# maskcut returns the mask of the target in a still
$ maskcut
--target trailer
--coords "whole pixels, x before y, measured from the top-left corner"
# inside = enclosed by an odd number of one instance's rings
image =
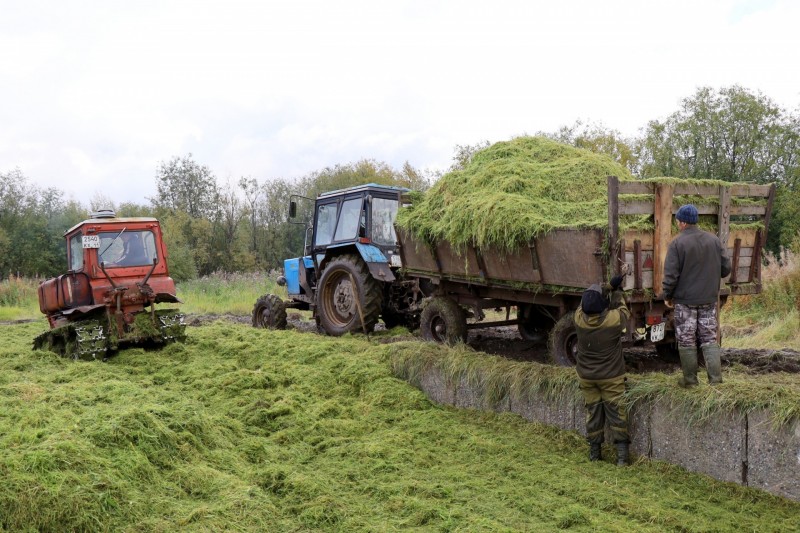
[[[711,222],[731,258],[733,272],[721,282],[719,294],[720,307],[733,295],[754,294],[761,292],[761,261],[775,195],[775,185],[725,184],[672,179],[621,181],[611,175],[607,181],[608,203],[608,227],[584,229],[572,228],[556,229],[510,251],[497,248],[455,247],[446,241],[424,242],[401,227],[397,229],[403,278],[424,287],[425,298],[421,303],[420,327],[423,338],[434,341],[452,343],[466,340],[467,329],[516,325],[522,338],[535,339],[548,334],[551,355],[556,365],[575,365],[576,335],[572,319],[573,312],[579,305],[583,291],[593,283],[603,283],[615,275],[624,274],[623,287],[631,314],[623,339],[624,344],[653,344],[660,357],[677,357],[672,310],[664,304],[661,288],[668,245],[677,232],[674,215],[682,203],[695,203],[702,219]],[[505,320],[486,321],[486,309],[505,309]],[[646,223],[637,226],[623,223],[633,217]]]

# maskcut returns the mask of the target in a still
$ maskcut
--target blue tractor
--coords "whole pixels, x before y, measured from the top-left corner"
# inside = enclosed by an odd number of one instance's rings
[[[388,328],[400,325],[414,329],[419,323],[419,302],[422,297],[418,280],[404,280],[400,272],[401,263],[394,223],[402,198],[410,190],[399,187],[368,184],[321,194],[315,201],[313,216],[307,228],[303,256],[284,260],[284,274],[277,282],[287,287],[288,301],[271,294],[260,297],[253,308],[252,326],[283,330],[287,324],[286,309],[311,310],[319,328],[330,335],[339,336],[349,332],[370,333],[381,318]],[[297,203],[290,202],[290,220],[297,215]]]

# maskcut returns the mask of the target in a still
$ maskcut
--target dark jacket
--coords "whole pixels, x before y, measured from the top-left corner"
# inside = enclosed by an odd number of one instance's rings
[[[715,303],[719,293],[720,279],[730,274],[731,263],[719,238],[713,234],[699,229],[695,226],[688,226],[675,237],[669,245],[664,267],[664,277],[662,286],[665,298],[684,305],[701,305]]]
[[[611,379],[625,374],[625,366],[622,351],[622,336],[631,313],[625,303],[623,293],[620,289],[612,292],[611,297],[610,308],[599,314],[587,314],[581,309],[576,310],[574,317],[577,336],[577,359],[576,370],[579,377],[583,379],[594,380]]]

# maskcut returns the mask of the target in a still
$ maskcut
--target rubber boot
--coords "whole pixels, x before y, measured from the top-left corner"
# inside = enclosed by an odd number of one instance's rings
[[[617,455],[617,466],[627,466],[629,461],[629,443],[625,442],[616,443]]]
[[[679,353],[683,375],[683,376],[679,378],[678,383],[680,386],[685,388],[697,386],[699,383],[697,377],[698,364],[697,359],[697,347],[679,347]]]
[[[601,461],[601,444],[597,443],[591,443],[590,446],[589,457],[590,461]]]
[[[705,359],[706,370],[708,375],[709,383],[713,385],[722,383],[721,354],[721,347],[717,344],[710,344],[702,347],[703,354]]]

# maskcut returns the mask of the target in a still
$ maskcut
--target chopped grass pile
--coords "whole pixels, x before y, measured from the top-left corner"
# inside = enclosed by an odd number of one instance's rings
[[[429,358],[444,354],[457,369],[458,352],[423,343],[381,344],[358,337],[333,338],[290,331],[269,331],[220,322],[189,330],[189,342],[159,351],[124,350],[106,363],[73,362],[43,351],[30,351],[30,339],[42,329],[42,323],[4,326],[0,357],[0,530],[15,531],[382,531],[408,528],[429,531],[481,530],[542,531],[570,528],[581,531],[700,531],[723,530],[784,531],[796,527],[799,504],[652,461],[623,469],[608,462],[589,463],[582,437],[525,421],[516,415],[443,408],[432,405],[421,392],[394,376],[390,368],[417,351]],[[546,383],[555,394],[572,394],[570,386],[557,368]],[[465,375],[476,372],[482,356],[470,353]]]
[[[472,246],[480,248],[496,247],[502,250],[510,250],[527,243],[533,238],[561,228],[608,228],[607,177],[613,175],[624,181],[633,179],[628,170],[607,156],[560,143],[544,137],[520,137],[509,141],[496,143],[477,153],[464,169],[447,173],[424,194],[417,195],[411,207],[399,211],[397,224],[425,242],[448,241],[457,248]],[[653,230],[652,216],[629,215],[621,218],[621,228]],[[686,180],[664,177],[644,181],[660,183],[733,186],[733,183],[711,180]],[[693,198],[706,204],[719,201],[676,196],[675,201],[685,203]]]
[[[627,170],[606,156],[560,143],[543,137],[520,137],[510,141],[497,143],[475,154],[466,168],[446,174],[410,208],[400,211],[397,224],[429,242],[445,239],[455,246],[475,245],[482,249],[491,246],[509,249],[556,228],[597,228],[607,226],[607,176],[614,175],[622,179],[633,179]]]

